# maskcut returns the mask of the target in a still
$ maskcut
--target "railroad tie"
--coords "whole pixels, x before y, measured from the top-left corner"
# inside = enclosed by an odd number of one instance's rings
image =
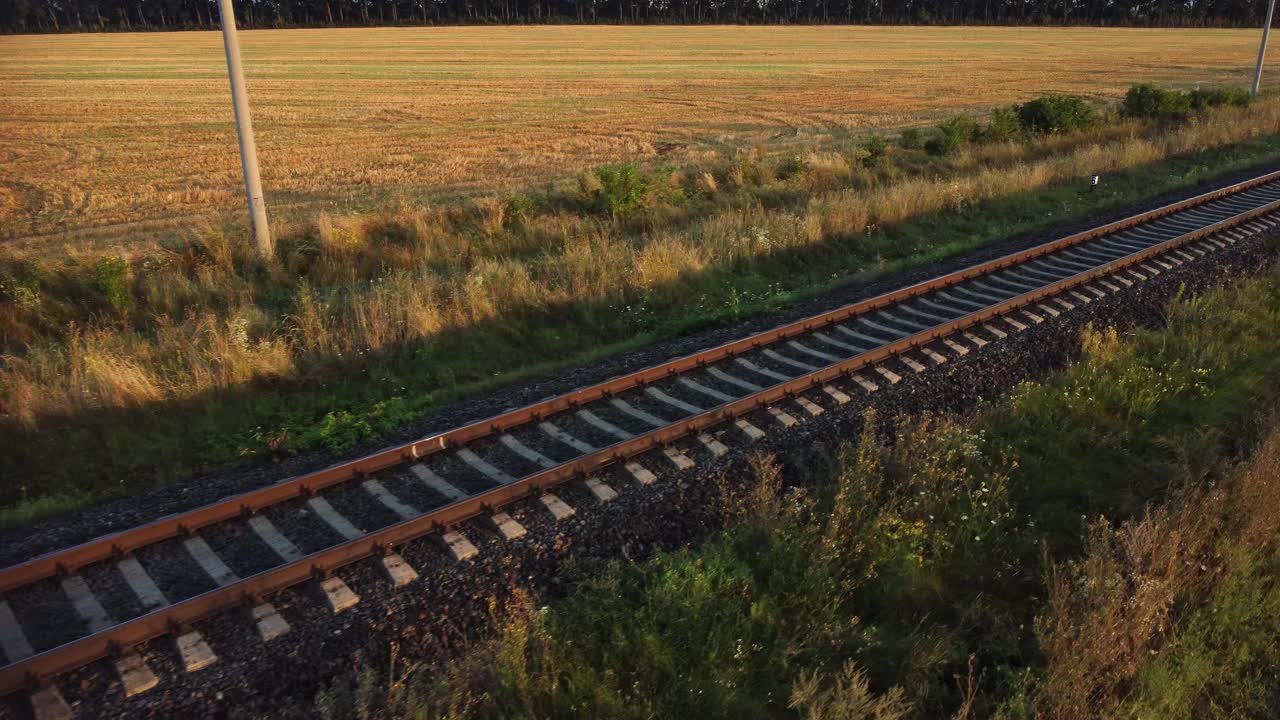
[[[386,489],[380,481],[370,478],[361,484],[366,493],[373,497],[403,520],[418,516],[421,512]],[[400,587],[409,583],[418,577],[418,573],[397,553],[388,553],[381,558],[381,563],[384,573],[395,587]]]
[[[208,577],[220,588],[237,582],[239,578],[212,549],[203,537],[196,536],[184,540],[183,544],[188,553],[205,572]]]
[[[822,342],[855,354],[860,354],[865,352],[862,348],[842,341],[820,332],[813,332],[812,336]]]
[[[357,527],[331,505],[324,497],[317,496],[308,499],[306,503],[315,514],[333,530],[347,541],[354,540],[363,536],[365,531]]]
[[[1044,303],[1037,306],[1039,309],[1052,318],[1058,318],[1062,312]]]
[[[466,464],[495,482],[504,485],[516,482],[517,478],[491,464],[470,449],[464,447],[457,450],[455,455]]]
[[[499,442],[517,455],[545,469],[557,466],[559,463],[525,445],[512,435],[504,433],[498,437]]]
[[[963,332],[963,337],[973,344],[976,347],[980,349],[989,344],[988,342],[969,332]]]
[[[1056,297],[1052,299],[1059,304],[1063,308],[1067,311],[1074,310],[1076,306],[1065,299],[1061,297]]]
[[[555,520],[559,521],[567,519],[573,516],[576,511],[557,496],[551,493],[545,493],[538,498],[543,505],[552,515]]]
[[[841,405],[845,404],[851,401],[851,397],[847,394],[832,385],[823,385],[822,389],[832,400]]]
[[[363,490],[369,495],[378,501],[402,520],[417,516],[421,514],[419,510],[392,493],[379,481],[375,479],[369,479],[360,484]]]
[[[582,420],[605,433],[614,437],[619,440],[626,440],[631,439],[634,435],[601,418],[591,411],[585,410],[579,410],[576,415]]]
[[[292,562],[302,558],[303,554],[291,541],[278,531],[268,518],[262,515],[255,515],[248,519],[248,524],[252,531],[285,562]]]
[[[1021,314],[1025,317],[1030,320],[1036,324],[1040,324],[1044,322],[1043,318],[1034,314],[1029,311],[1023,310]]]
[[[1005,339],[1009,336],[1003,331],[991,324],[985,324],[983,327],[988,333],[997,339]]]
[[[795,403],[810,415],[815,417],[823,414],[824,409],[820,406],[801,395],[796,395],[794,398]]]
[[[1089,297],[1080,292],[1074,290],[1069,291],[1069,295],[1079,301],[1087,304],[1093,302],[1094,298]]]
[[[656,482],[657,478],[655,474],[635,461],[625,463],[624,467],[636,482],[644,486],[650,485]]]
[[[597,478],[591,477],[587,477],[583,482],[585,486],[600,503],[609,503],[617,497],[617,492],[611,487]]]
[[[249,608],[249,617],[257,629],[260,637],[264,642],[272,640],[287,634],[291,628],[271,603],[261,603]]]
[[[398,554],[392,553],[381,557],[381,565],[385,574],[395,587],[401,587],[410,583],[419,577],[418,573]]]
[[[145,612],[150,612],[163,607],[169,604],[167,599],[135,557],[130,556],[117,561],[116,566],[140,603]]]
[[[667,458],[678,471],[686,470],[695,466],[695,462],[677,447],[672,446],[663,448],[662,452],[663,456]]]
[[[671,422],[639,408],[621,399],[614,399],[609,402],[614,408],[627,415],[655,428],[660,428],[671,424]]]
[[[323,598],[333,613],[337,614],[358,604],[360,600],[359,596],[337,576],[331,576],[321,580],[319,585]]]
[[[949,338],[944,338],[941,342],[958,355],[965,356],[969,353],[969,349],[963,346]]]
[[[707,433],[700,433],[697,439],[713,456],[718,457],[722,456],[728,453],[728,447],[711,435]]]
[[[928,368],[909,355],[904,353],[897,356],[899,360],[911,370],[917,373],[924,373]]]
[[[941,365],[947,363],[947,358],[928,347],[922,347],[919,351],[937,365]]]
[[[657,388],[650,387],[645,390],[646,394],[653,398],[676,408],[689,415],[695,415],[703,413],[704,409],[695,405],[674,397]]]
[[[736,386],[753,393],[763,390],[763,387],[739,378],[724,371],[717,367],[709,367],[707,370],[708,374],[728,384]]]
[[[843,358],[810,347],[794,341],[790,341],[788,346],[798,351],[817,358],[828,363],[840,362]]]
[[[504,540],[511,541],[524,537],[527,533],[526,528],[504,511],[498,511],[486,517],[485,522],[488,528]]]
[[[596,448],[582,441],[570,434],[564,431],[549,421],[545,421],[538,424],[539,429],[549,437],[570,447],[576,451],[584,454],[594,452]]]
[[[1022,332],[1028,329],[1027,326],[1021,323],[1012,317],[1007,316],[1002,319],[1012,327],[1016,332]]]
[[[764,431],[760,429],[745,419],[736,419],[733,424],[751,441],[755,441],[765,437]]]
[[[768,377],[779,382],[790,381],[791,377],[775,371],[771,369],[762,367],[743,358],[736,358],[735,361],[741,366],[752,372]]]
[[[693,380],[685,378],[679,378],[677,382],[694,391],[716,400],[720,403],[726,403],[734,401],[736,398],[732,396]]]
[[[33,655],[34,651],[9,603],[4,600],[0,600],[0,647],[3,651],[9,663],[15,663]]]
[[[901,381],[901,377],[895,373],[888,369],[878,365],[874,368],[881,376],[891,384],[896,384]]]
[[[30,697],[33,715],[36,720],[71,720],[76,716],[57,687],[51,685],[33,692]]]
[[[789,428],[795,426],[798,422],[794,417],[775,406],[769,406],[767,409],[768,414],[780,425],[785,428]]]
[[[850,380],[851,380],[865,391],[869,393],[873,393],[879,390],[879,386],[862,376],[856,373],[849,375]]]
[[[452,530],[436,536],[438,540],[456,561],[470,560],[479,554],[477,549],[460,531]]]
[[[160,683],[158,678],[145,662],[140,653],[132,652],[115,660],[114,664],[117,674],[120,679],[126,698],[148,691]]]

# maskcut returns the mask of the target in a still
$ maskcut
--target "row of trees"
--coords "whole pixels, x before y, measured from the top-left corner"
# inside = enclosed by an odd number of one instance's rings
[[[561,22],[662,23],[1049,24],[1094,24],[1148,26],[1255,26],[1261,24],[1266,0],[235,0],[238,22],[246,28],[474,23],[538,23]],[[138,30],[211,29],[217,27],[216,0],[0,0],[0,31],[21,33]]]

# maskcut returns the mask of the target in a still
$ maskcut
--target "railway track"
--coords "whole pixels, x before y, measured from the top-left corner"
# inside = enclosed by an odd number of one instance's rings
[[[202,620],[241,607],[263,643],[287,636],[290,623],[269,601],[274,593],[310,581],[334,613],[361,601],[335,571],[370,557],[380,564],[390,588],[410,584],[418,574],[396,551],[406,543],[430,537],[446,555],[463,562],[479,552],[465,534],[484,530],[516,543],[526,529],[502,508],[526,499],[557,522],[576,512],[556,491],[573,482],[576,502],[610,502],[618,481],[652,484],[664,472],[687,468],[850,400],[1001,340],[1188,263],[1211,262],[1215,254],[1280,227],[1280,173],[1272,173],[950,274],[319,471],[231,497],[0,570],[0,697],[26,691],[40,720],[75,716],[54,683],[60,675],[102,659],[112,662],[125,695],[144,693],[160,680],[134,648],[167,635],[182,669],[193,673],[216,662],[218,654],[196,627]]]

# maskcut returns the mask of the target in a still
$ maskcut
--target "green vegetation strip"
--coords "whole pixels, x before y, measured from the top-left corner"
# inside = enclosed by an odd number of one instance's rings
[[[568,598],[551,609],[518,611],[489,646],[444,674],[424,671],[384,695],[374,672],[341,680],[316,698],[322,718],[377,710],[404,717],[814,718],[1267,717],[1280,694],[1278,531],[1280,523],[1280,428],[1264,422],[1280,398],[1280,271],[1172,305],[1166,328],[1120,337],[1112,330],[1086,330],[1080,361],[1043,381],[1030,383],[969,419],[927,418],[901,422],[891,444],[869,433],[797,471],[803,492],[781,492],[780,470],[773,458],[757,458],[751,478],[727,505],[728,530],[705,545],[636,564],[618,562],[584,575]],[[1232,470],[1233,461],[1257,451],[1253,465]]]

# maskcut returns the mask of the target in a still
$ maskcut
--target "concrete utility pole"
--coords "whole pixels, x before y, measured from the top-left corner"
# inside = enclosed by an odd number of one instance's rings
[[[260,256],[267,259],[273,255],[273,245],[268,223],[264,198],[258,168],[256,148],[241,62],[232,0],[218,0],[225,50],[247,198],[254,241]]]
[[[1255,76],[1252,87],[1252,95],[1256,98],[1259,92],[1261,75],[1263,67],[1269,33],[1275,8],[1276,0],[1270,0],[1268,6],[1258,58]]]

